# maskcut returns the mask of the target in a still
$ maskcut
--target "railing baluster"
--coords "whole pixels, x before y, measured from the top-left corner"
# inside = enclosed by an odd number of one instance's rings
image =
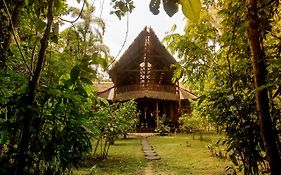
[[[132,91],[141,91],[145,90],[160,91],[168,92],[172,93],[176,93],[176,86],[174,85],[158,85],[154,84],[156,85],[143,86],[139,85],[135,85],[121,86],[117,87],[116,92],[119,93],[127,92]]]

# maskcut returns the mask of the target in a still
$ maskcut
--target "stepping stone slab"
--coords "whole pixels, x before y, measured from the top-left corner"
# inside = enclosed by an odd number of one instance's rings
[[[150,156],[148,157],[153,156],[157,156],[157,153],[153,152],[155,153],[145,153],[145,156]]]
[[[145,156],[146,159],[151,160],[157,160],[161,159],[160,156]]]
[[[153,148],[148,142],[146,137],[144,137],[141,142],[142,148],[145,155],[145,158],[149,160],[158,160],[160,159],[160,155],[159,157],[156,152],[153,149]]]
[[[152,148],[152,146],[148,145],[142,145],[143,148]]]
[[[153,149],[152,146],[146,145],[147,146],[142,146],[142,148]]]
[[[150,146],[150,144],[146,143],[147,144],[142,144],[142,146]]]
[[[152,149],[147,149],[143,148],[144,153],[146,151],[155,151]]]
[[[143,150],[144,153],[153,152],[155,151],[152,150]]]
[[[141,147],[144,148],[148,148],[152,149],[153,147],[149,145],[145,145]]]
[[[152,150],[149,150],[145,151],[142,152],[146,153],[154,153],[156,152]]]

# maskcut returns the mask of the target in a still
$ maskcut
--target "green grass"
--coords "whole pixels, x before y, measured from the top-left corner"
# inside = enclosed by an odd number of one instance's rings
[[[182,134],[174,136],[166,136],[162,137],[160,136],[150,137],[149,140],[150,144],[154,147],[157,153],[161,156],[161,160],[153,162],[153,167],[156,172],[165,172],[170,174],[183,175],[181,174],[187,175],[191,174],[198,175],[220,175],[224,174],[225,167],[232,164],[229,160],[221,159],[211,155],[208,149],[208,144],[211,142],[216,142],[220,137],[219,135],[211,134],[204,134],[203,141],[199,141],[199,136],[196,136],[194,141],[192,134],[187,134],[183,135]]]
[[[73,174],[78,175],[82,175],[91,174],[90,172],[90,168],[94,166],[96,166],[95,167],[92,174],[105,175],[130,175],[143,174],[144,168],[145,167],[147,162],[144,157],[143,153],[141,150],[140,139],[138,138],[130,138],[128,139],[121,139],[116,141],[115,144],[110,147],[108,159],[100,161],[92,160],[88,160],[86,164],[88,168],[82,168],[78,170],[74,170]]]
[[[233,164],[228,160],[222,159],[212,156],[208,149],[208,144],[212,142],[215,143],[223,135],[209,134],[204,134],[203,141],[199,141],[199,136],[196,136],[194,141],[192,134],[177,134],[179,135],[159,136],[155,136],[149,137],[149,142],[155,149],[157,153],[161,156],[161,160],[153,161],[153,169],[156,175],[160,174],[165,175],[191,175],[189,174],[198,175],[223,175],[225,167]],[[89,160],[87,162],[88,168],[83,168],[74,171],[74,174],[90,174],[89,168],[96,165],[92,174],[105,175],[144,175],[144,170],[148,161],[144,159],[143,151],[142,152],[139,138],[131,138],[129,139],[125,139],[117,140],[114,145],[110,148],[108,159],[103,161]]]

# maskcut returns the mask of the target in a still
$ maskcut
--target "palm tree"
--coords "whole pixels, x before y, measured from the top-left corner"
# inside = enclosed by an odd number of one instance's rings
[[[81,75],[86,77],[90,79],[96,78],[97,72],[107,68],[107,64],[110,58],[109,53],[109,49],[103,42],[103,38],[105,30],[105,25],[104,21],[100,18],[93,15],[95,8],[93,4],[92,5],[87,1],[85,1],[85,8],[82,12],[78,9],[74,7],[70,7],[69,11],[72,15],[72,17],[76,17],[80,15],[80,20],[76,23],[62,32],[63,38],[63,43],[64,51],[71,55],[75,54],[75,60],[73,60],[73,64],[78,64],[81,70]]]

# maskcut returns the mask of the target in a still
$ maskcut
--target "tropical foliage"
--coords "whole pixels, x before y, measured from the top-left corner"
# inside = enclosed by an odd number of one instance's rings
[[[278,174],[278,169],[277,162],[280,162],[280,97],[280,47],[275,44],[280,42],[280,5],[275,1],[252,3],[258,6],[256,10],[257,14],[256,18],[251,18],[251,14],[247,13],[251,10],[255,13],[255,9],[250,9],[246,10],[247,4],[241,1],[204,1],[200,17],[197,23],[187,21],[186,29],[184,34],[180,34],[172,33],[168,36],[164,40],[170,50],[180,58],[180,63],[176,65],[175,79],[182,78],[186,85],[198,92],[200,96],[195,105],[197,111],[199,111],[202,119],[206,118],[214,124],[223,128],[226,132],[226,138],[222,143],[226,145],[230,158],[236,166],[237,170],[241,171],[245,174],[252,174],[267,173]],[[259,41],[255,41],[261,46],[260,51],[260,60],[255,60],[256,51],[251,36],[257,29]],[[199,123],[203,122],[195,122],[194,114],[189,118],[182,118],[183,126]],[[261,24],[252,29],[248,22],[253,20],[258,20]],[[269,115],[256,112],[260,110],[266,111],[268,105]],[[257,65],[256,62],[263,62],[263,57],[266,61],[266,65]],[[268,136],[265,132],[269,133],[274,137]],[[256,84],[263,81],[265,84]],[[264,96],[262,92],[267,89]],[[272,154],[269,149],[276,152]],[[263,69],[267,71],[258,72]]]
[[[210,129],[214,129],[212,128],[208,128],[211,127],[207,118],[202,117],[198,111],[193,111],[191,115],[187,114],[182,115],[179,119],[180,128],[182,132],[195,132],[200,131],[198,132],[204,131],[208,131]]]
[[[106,70],[110,59],[109,50],[102,42],[105,26],[101,19],[93,17],[94,7],[84,0],[82,10],[67,6],[67,2],[60,0],[26,1],[10,1],[0,0],[1,24],[0,69],[0,134],[1,138],[0,147],[0,174],[56,174],[69,173],[73,167],[79,166],[92,149],[92,141],[96,139],[98,143],[102,137],[106,140],[105,150],[107,155],[109,147],[119,135],[123,135],[132,129],[137,121],[136,104],[131,101],[122,104],[110,104],[105,100],[101,99],[96,96],[92,81],[97,80],[100,70]],[[59,27],[64,22],[70,22],[72,26],[59,33]],[[70,21],[63,19],[65,14],[71,14],[78,20]]]
[[[94,118],[88,123],[89,127],[92,127],[92,131],[97,132],[94,134],[96,143],[93,155],[103,159],[107,157],[110,146],[114,144],[114,142],[118,137],[122,135],[125,137],[127,133],[134,130],[138,121],[138,116],[136,107],[136,103],[133,101],[129,101],[124,103],[116,103],[112,105],[108,105],[99,109],[96,114]],[[97,153],[101,149],[100,154]],[[99,150],[98,149],[99,146]]]
[[[79,166],[85,156],[92,149],[91,140],[95,140],[94,154],[98,154],[97,148],[101,148],[100,157],[106,157],[110,146],[120,134],[125,135],[136,123],[136,106],[134,102],[108,105],[108,101],[96,97],[92,82],[99,77],[98,72],[107,68],[110,60],[109,50],[102,42],[105,26],[102,20],[91,15],[95,9],[87,0],[83,1],[82,9],[71,8],[65,0],[46,0],[36,1],[20,0],[14,1],[0,0],[0,7],[0,129],[1,136],[0,151],[0,174],[53,174],[68,173],[73,166]],[[170,51],[179,57],[180,63],[175,65],[175,79],[181,78],[186,85],[200,96],[195,105],[197,113],[193,114],[193,120],[185,118],[182,124],[198,124],[199,115],[220,127],[227,133],[224,142],[230,158],[236,166],[236,170],[248,174],[270,173],[274,175],[280,174],[281,126],[280,116],[281,102],[280,96],[281,88],[280,70],[281,56],[280,8],[279,1],[270,0],[264,1],[248,0],[244,1],[232,0],[203,0],[201,5],[200,0],[150,0],[150,11],[158,15],[161,1],[166,13],[170,16],[174,15],[180,6],[188,19],[184,35],[172,33],[164,39]],[[113,13],[120,18],[134,9],[133,0],[112,0]],[[71,23],[72,26],[59,33],[60,25],[66,22]],[[63,18],[68,14],[76,18],[71,22]]]
[[[161,136],[168,135],[168,134],[171,130],[171,126],[170,128],[167,123],[167,118],[165,114],[163,115],[162,116],[158,118],[158,125],[156,129],[155,128],[155,132],[159,133]]]

